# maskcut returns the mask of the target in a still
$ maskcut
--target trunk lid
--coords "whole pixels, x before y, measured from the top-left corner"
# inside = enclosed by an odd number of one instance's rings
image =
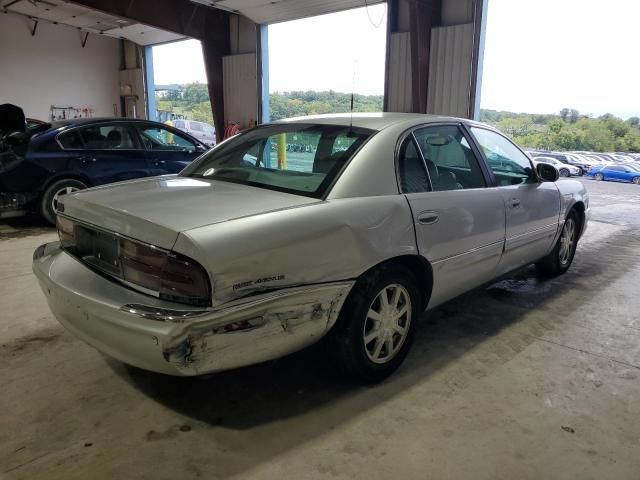
[[[166,249],[172,248],[180,232],[237,218],[260,214],[320,202],[316,199],[250,186],[206,179],[183,177],[169,175],[103,186],[61,197],[63,215]]]

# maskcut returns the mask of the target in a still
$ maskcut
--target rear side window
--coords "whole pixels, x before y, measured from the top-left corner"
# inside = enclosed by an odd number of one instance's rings
[[[461,130],[455,125],[446,125],[421,128],[413,132],[414,141],[412,139],[400,156],[399,170],[401,187],[404,193],[414,193],[418,191],[428,191],[428,187],[434,191],[460,190],[486,187],[486,182],[478,161],[468,143]],[[415,141],[418,145],[411,145]]]
[[[429,180],[424,163],[417,149],[413,138],[409,137],[402,146],[399,158],[398,170],[400,181],[400,185],[402,193],[414,193],[425,192],[431,190]]]
[[[62,139],[68,134],[61,135],[59,139],[64,148],[83,148],[97,150],[130,149],[135,149],[136,145],[133,139],[131,132],[127,126],[123,125],[101,125],[93,125],[80,128],[69,133],[69,135],[75,133],[81,140],[82,144],[79,146],[67,147],[66,144],[77,144],[78,139],[74,137]]]
[[[82,139],[77,129],[72,131],[66,132],[59,135],[58,140],[61,146],[66,149],[80,149],[84,147]]]

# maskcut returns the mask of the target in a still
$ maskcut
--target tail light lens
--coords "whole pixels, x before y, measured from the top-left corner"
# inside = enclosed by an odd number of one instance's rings
[[[74,223],[70,220],[66,218],[62,217],[58,215],[56,218],[56,225],[58,233],[59,238],[62,248],[67,248],[75,246],[75,234]]]
[[[134,288],[168,301],[193,305],[204,306],[210,304],[210,290],[208,274],[200,264],[189,258],[179,254],[98,231],[84,226],[58,215],[56,220],[61,246],[69,252],[91,266],[123,281]],[[109,264],[100,260],[113,259]]]
[[[127,240],[120,239],[120,262],[123,280],[158,294],[160,298],[169,301],[193,305],[206,306],[210,299],[210,293],[208,275],[201,265],[185,256],[172,252],[167,252],[148,245],[141,244]]]

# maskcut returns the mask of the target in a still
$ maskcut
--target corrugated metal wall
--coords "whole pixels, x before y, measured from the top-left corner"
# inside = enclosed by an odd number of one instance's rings
[[[427,113],[463,117],[467,117],[469,113],[474,29],[473,23],[432,29]]]
[[[258,117],[257,69],[256,56],[255,52],[246,54],[227,56],[223,57],[224,107],[226,121],[240,122],[241,128],[250,127],[250,123],[256,121]]]
[[[389,61],[389,85],[388,110],[394,112],[412,112],[412,77],[411,66],[410,35],[407,31],[399,33],[391,33],[390,38]]]

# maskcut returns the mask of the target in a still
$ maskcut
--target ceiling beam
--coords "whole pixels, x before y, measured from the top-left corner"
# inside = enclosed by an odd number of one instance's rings
[[[215,126],[218,137],[224,132],[225,125],[223,87],[222,57],[230,54],[229,13],[221,10],[183,0],[72,0],[73,3],[98,11],[131,20],[143,24],[197,39],[202,42],[203,54]]]
[[[161,29],[202,40],[206,35],[207,28],[215,27],[219,22],[224,21],[228,22],[228,13],[185,0],[73,0],[71,2],[94,10],[124,18]]]

